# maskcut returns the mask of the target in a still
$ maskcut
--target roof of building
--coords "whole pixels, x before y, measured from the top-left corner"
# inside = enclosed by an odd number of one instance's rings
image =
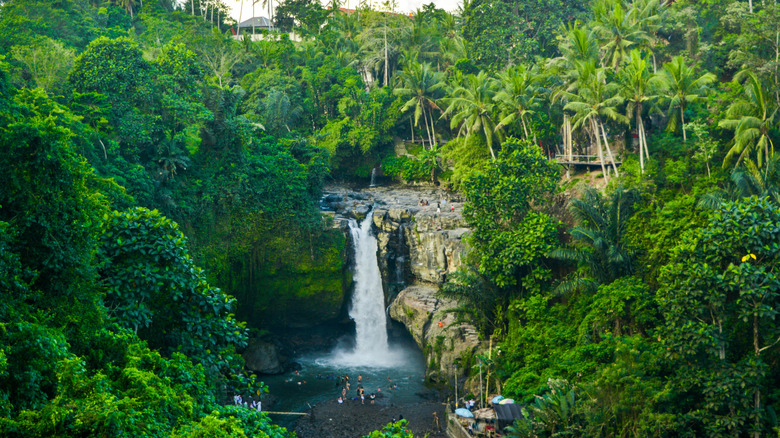
[[[254,17],[244,21],[238,25],[239,28],[243,28],[262,27],[268,28],[272,27],[272,23],[268,18],[264,17]]]

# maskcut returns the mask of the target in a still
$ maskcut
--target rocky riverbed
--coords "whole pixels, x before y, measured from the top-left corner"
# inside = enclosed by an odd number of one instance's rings
[[[299,420],[294,429],[297,435],[302,438],[356,438],[364,436],[375,430],[381,430],[387,423],[404,418],[407,422],[407,427],[417,437],[442,438],[446,437],[444,407],[443,403],[431,402],[400,406],[386,406],[377,404],[371,405],[367,400],[364,405],[355,400],[349,400],[343,404],[339,404],[335,399],[316,404],[310,415]],[[439,417],[438,428],[435,418]]]

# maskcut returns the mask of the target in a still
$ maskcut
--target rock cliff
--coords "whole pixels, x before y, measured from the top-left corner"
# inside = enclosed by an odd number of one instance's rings
[[[457,307],[457,303],[453,300],[437,298],[438,287],[431,284],[420,283],[411,285],[400,292],[390,306],[390,316],[406,326],[426,356],[428,377],[443,381],[455,371],[453,367],[455,363],[467,363],[482,344],[474,327],[464,323],[457,323],[454,314],[446,311]]]
[[[457,306],[457,302],[436,297],[440,284],[446,281],[447,275],[461,267],[466,248],[463,238],[469,232],[462,215],[463,201],[459,194],[439,189],[390,186],[371,188],[360,191],[352,191],[341,188],[331,189],[323,198],[322,209],[335,211],[335,220],[346,222],[347,218],[361,219],[373,208],[373,223],[378,242],[378,259],[392,318],[404,324],[426,356],[429,376],[436,379],[452,374],[452,364],[459,358],[463,360],[472,355],[481,345],[476,332],[472,326],[465,324],[455,324],[454,314],[445,312]],[[421,201],[427,201],[427,205],[421,205]]]

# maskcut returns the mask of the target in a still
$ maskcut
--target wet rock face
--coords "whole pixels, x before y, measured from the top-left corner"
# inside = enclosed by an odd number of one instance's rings
[[[332,188],[323,198],[319,206],[325,211],[333,211],[335,222],[341,222],[345,228],[349,218],[360,220],[373,208],[373,223],[378,242],[378,261],[388,302],[392,302],[389,316],[405,325],[425,354],[428,365],[427,373],[430,378],[443,381],[452,374],[451,366],[457,359],[474,354],[477,349],[484,349],[473,326],[466,324],[454,324],[455,316],[445,310],[457,307],[456,301],[436,297],[440,285],[461,266],[466,250],[464,239],[469,230],[462,216],[463,200],[459,194],[432,188],[398,187],[371,187],[360,192],[341,188]],[[420,201],[427,201],[427,205],[422,205]]]
[[[418,283],[410,286],[399,293],[390,307],[390,316],[405,325],[426,355],[428,366],[427,372],[428,376],[434,379],[445,380],[447,376],[452,374],[451,364],[465,356],[472,355],[480,349],[485,349],[474,327],[470,324],[456,323],[454,314],[445,311],[458,306],[454,300],[444,299],[437,297],[438,286]]]
[[[454,272],[459,267],[466,248],[463,239],[468,229],[462,216],[463,200],[459,194],[443,190],[408,187],[376,187],[357,192],[335,187],[323,197],[320,204],[322,209],[334,211],[336,221],[348,218],[362,219],[372,206],[374,210],[373,222],[379,245],[379,262],[385,287],[391,297],[407,284],[418,281],[440,284],[446,280],[447,274]],[[421,205],[421,201],[427,201],[428,205]]]

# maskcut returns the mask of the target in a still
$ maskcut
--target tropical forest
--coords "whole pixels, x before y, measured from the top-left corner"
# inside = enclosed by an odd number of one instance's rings
[[[780,6],[772,0],[464,0],[452,11],[431,3],[410,10],[394,1],[345,3],[310,0],[0,0],[0,437],[22,437],[431,437],[491,436],[532,437],[780,437],[780,155],[773,150],[780,133]]]

